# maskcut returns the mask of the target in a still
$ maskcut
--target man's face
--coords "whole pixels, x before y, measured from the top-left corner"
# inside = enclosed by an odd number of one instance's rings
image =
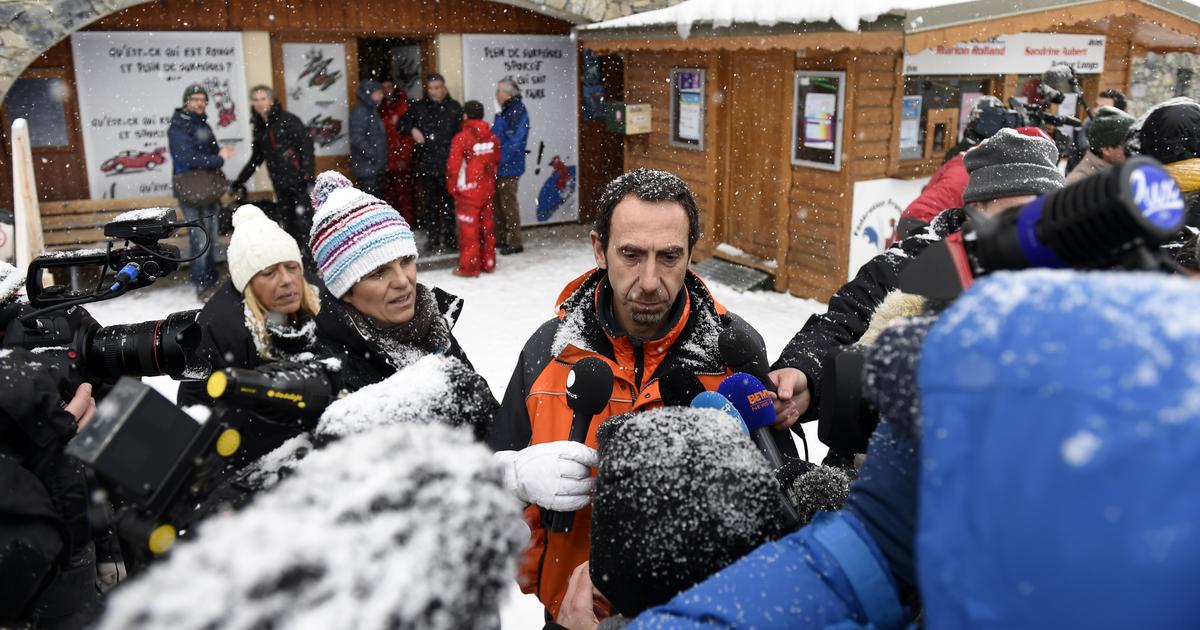
[[[370,97],[373,102],[377,104],[381,102],[383,98],[384,94],[383,89],[377,89],[371,92]]]
[[[426,84],[426,93],[429,98],[436,102],[441,102],[447,94],[447,90],[443,81],[436,80],[430,81]]]
[[[1098,97],[1093,107],[1091,114],[1096,117],[1101,107],[1108,106],[1115,107],[1115,102],[1113,99],[1105,97]]]
[[[251,96],[251,103],[254,111],[262,117],[266,118],[273,104],[273,100],[268,92],[261,90],[254,92]]]
[[[503,106],[512,96],[501,88],[497,87],[495,96],[496,96],[496,102]]]
[[[1126,159],[1124,147],[1120,146],[1114,147],[1100,147],[1100,156],[1104,162],[1114,165],[1123,163]]]
[[[649,202],[628,194],[614,209],[607,248],[602,248],[597,233],[593,231],[591,235],[597,266],[606,270],[613,290],[613,310],[618,323],[631,335],[644,338],[652,337],[660,331],[683,285],[690,258],[688,246],[688,215],[682,205],[673,201]]]
[[[185,104],[185,108],[188,112],[199,115],[204,114],[208,103],[208,99],[206,95],[200,94],[192,94],[187,100]]]

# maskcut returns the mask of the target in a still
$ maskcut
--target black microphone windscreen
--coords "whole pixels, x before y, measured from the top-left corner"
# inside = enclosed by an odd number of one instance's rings
[[[764,348],[758,342],[752,330],[743,320],[731,318],[721,331],[718,338],[718,348],[724,363],[736,372],[745,372],[752,375],[761,380],[765,378],[769,364]]]
[[[679,367],[673,367],[662,375],[659,379],[659,389],[664,406],[677,406],[690,407],[693,398],[707,390],[694,373]]]
[[[613,390],[614,379],[611,367],[604,361],[595,357],[587,357],[575,363],[568,376],[566,390],[568,406],[574,411],[585,414],[590,418],[606,406]]]

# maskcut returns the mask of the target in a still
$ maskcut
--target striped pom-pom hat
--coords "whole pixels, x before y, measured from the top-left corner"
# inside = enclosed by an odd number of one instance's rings
[[[387,263],[403,257],[416,257],[418,253],[414,236],[410,227],[397,211],[381,200],[354,188],[344,176],[334,171],[326,171],[319,175],[314,187],[314,201],[320,195],[321,202],[314,217],[309,244],[319,271],[328,289],[335,297],[340,298],[366,274]]]

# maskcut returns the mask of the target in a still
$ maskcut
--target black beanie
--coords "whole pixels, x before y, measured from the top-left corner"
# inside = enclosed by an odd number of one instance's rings
[[[1140,154],[1155,158],[1164,164],[1200,157],[1200,105],[1188,98],[1179,98],[1170,100],[1170,104],[1156,108],[1147,115],[1138,132]]]
[[[594,584],[624,616],[631,617],[670,598],[725,567],[763,543],[784,533],[778,486],[767,463],[736,420],[716,410],[673,407],[614,417],[602,424],[597,433],[600,462],[592,506],[590,573]]]
[[[207,90],[200,84],[191,84],[185,88],[183,95],[183,103],[186,104],[190,98],[192,96],[196,94],[203,94],[207,100],[208,96]]]
[[[1036,195],[1063,188],[1064,178],[1057,168],[1059,153],[1053,142],[1041,137],[1024,135],[1013,129],[1003,129],[966,153],[964,157],[964,165],[969,175],[969,182],[963,193],[963,199],[965,203],[991,200],[1024,195]]]

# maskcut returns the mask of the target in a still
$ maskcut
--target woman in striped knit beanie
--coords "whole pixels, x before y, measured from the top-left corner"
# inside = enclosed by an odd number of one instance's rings
[[[315,210],[309,243],[314,260],[327,289],[317,321],[318,336],[341,351],[345,358],[340,375],[344,391],[352,391],[382,380],[427,354],[447,354],[471,365],[451,331],[461,310],[462,300],[439,289],[418,283],[416,261],[418,254],[413,232],[399,213],[383,201],[353,187],[344,176],[332,170],[319,174],[311,196]],[[482,378],[477,378],[486,413],[493,413],[499,407]]]

